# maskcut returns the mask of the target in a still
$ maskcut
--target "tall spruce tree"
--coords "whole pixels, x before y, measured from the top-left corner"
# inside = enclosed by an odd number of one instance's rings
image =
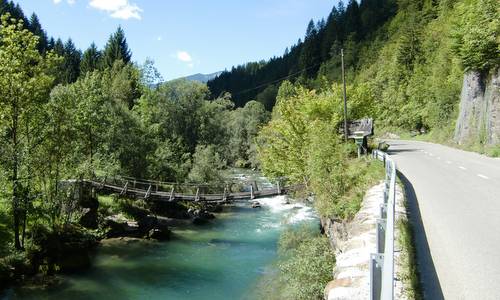
[[[76,81],[80,74],[80,70],[81,52],[75,46],[72,40],[68,38],[68,40],[64,45],[64,65],[63,69],[64,73],[63,82],[66,83],[71,83]]]
[[[316,72],[319,67],[318,65],[319,59],[319,42],[317,38],[318,30],[313,20],[311,20],[307,27],[306,34],[299,60],[299,69],[303,70],[302,75],[309,78],[313,76]]]
[[[40,23],[38,16],[34,13],[33,13],[30,18],[28,26],[29,29],[33,34],[39,38],[37,47],[40,53],[45,53],[47,49],[48,42],[48,38],[46,33],[43,29]]]
[[[115,61],[120,60],[127,64],[131,61],[131,52],[128,47],[128,46],[123,29],[122,29],[120,25],[115,33],[111,35],[104,49],[103,62],[104,67],[112,67]]]
[[[98,50],[95,44],[96,43],[92,43],[88,49],[83,53],[83,56],[80,64],[80,68],[81,74],[86,74],[87,72],[91,72],[101,67],[101,61],[102,55],[101,51]]]

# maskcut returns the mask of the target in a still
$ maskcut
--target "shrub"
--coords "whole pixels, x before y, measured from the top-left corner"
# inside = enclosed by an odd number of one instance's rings
[[[323,299],[323,291],[325,286],[332,278],[332,272],[335,261],[335,257],[327,238],[318,234],[311,233],[311,229],[302,228],[285,232],[280,240],[280,252],[283,260],[279,264],[280,276],[282,284],[282,297],[285,299]]]

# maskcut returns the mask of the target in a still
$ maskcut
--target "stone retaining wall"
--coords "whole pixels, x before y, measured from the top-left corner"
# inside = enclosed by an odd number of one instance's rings
[[[379,218],[380,208],[383,198],[384,183],[380,183],[367,191],[362,203],[362,207],[351,222],[343,224],[332,220],[323,220],[322,222],[326,233],[330,239],[331,243],[334,248],[336,256],[336,264],[333,271],[334,279],[325,287],[325,299],[331,300],[350,299],[370,299],[369,264],[370,254],[376,252],[376,235],[375,231],[376,219]],[[397,186],[395,211],[396,215],[396,224],[398,219],[406,217],[404,202],[404,198],[401,187]],[[400,230],[395,225],[395,238],[396,242],[395,247],[395,273],[397,278],[400,272],[401,264],[399,257],[401,252],[400,247],[397,242]],[[396,279],[395,294],[395,299],[408,299],[405,295],[402,281]]]

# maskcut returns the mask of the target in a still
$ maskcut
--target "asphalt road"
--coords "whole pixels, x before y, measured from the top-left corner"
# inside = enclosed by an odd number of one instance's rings
[[[410,220],[415,224],[416,238],[417,258],[421,272],[425,299],[500,299],[500,160],[440,145],[414,141],[386,141],[390,144],[389,153],[395,160],[402,179],[407,185],[406,190],[409,200]]]

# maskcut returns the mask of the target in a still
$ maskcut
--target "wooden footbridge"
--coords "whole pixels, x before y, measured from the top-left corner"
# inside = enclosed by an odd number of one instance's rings
[[[85,180],[86,183],[91,185],[96,190],[100,193],[109,194],[118,194],[124,197],[154,201],[162,201],[175,202],[179,201],[210,202],[226,202],[251,200],[259,198],[276,196],[286,194],[299,188],[299,186],[282,186],[279,181],[270,187],[266,187],[259,189],[257,182],[233,182],[216,185],[192,184],[181,184],[157,181],[143,180],[127,177],[105,177],[101,179]]]

